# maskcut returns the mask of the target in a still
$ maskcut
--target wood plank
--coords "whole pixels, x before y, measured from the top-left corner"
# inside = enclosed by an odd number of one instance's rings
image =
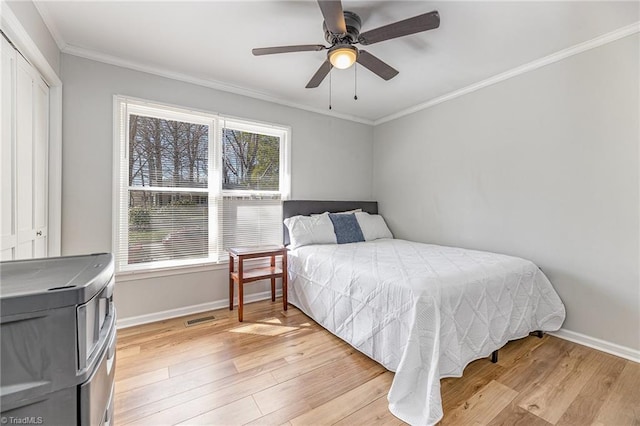
[[[509,368],[527,358],[539,347],[546,344],[549,339],[555,339],[549,335],[545,335],[541,338],[532,335],[516,340],[509,342],[499,350],[499,358],[497,364],[506,368]]]
[[[548,426],[552,424],[526,410],[520,407],[513,402],[506,407],[494,418],[488,423],[488,426]],[[579,423],[576,423],[576,425],[583,425]]]
[[[232,359],[241,356],[249,354],[262,349],[277,348],[279,344],[298,339],[327,336],[325,331],[310,327],[301,327],[296,330],[288,333],[279,339],[275,339],[270,336],[258,336],[235,333],[230,330],[226,333],[235,335],[232,339],[225,340],[223,346],[204,354],[194,353],[192,357],[181,362],[175,362],[171,364],[170,371],[171,377],[199,369],[205,366]]]
[[[199,345],[193,347],[186,345],[169,349],[161,350],[154,352],[141,353],[134,357],[130,357],[129,362],[121,364],[117,370],[116,374],[119,380],[156,370],[174,364],[179,364],[198,356],[205,356],[212,353],[217,353],[225,351],[224,342],[219,341],[217,342],[203,342]]]
[[[259,369],[256,369],[230,375],[216,380],[199,387],[193,388],[180,393],[176,393],[170,396],[160,399],[156,399],[152,402],[130,409],[126,411],[118,410],[118,406],[116,406],[116,413],[122,424],[131,422],[149,416],[165,409],[178,406],[206,394],[212,393],[228,386],[231,386],[265,373]]]
[[[359,353],[352,356],[346,357],[326,365],[326,368],[317,369],[287,381],[262,392],[258,392],[253,395],[261,411],[267,414],[284,407],[293,399],[304,398],[313,408],[357,386],[361,383],[381,373],[384,369],[376,363],[367,369],[363,369],[363,365],[371,365],[371,361]]]
[[[463,404],[452,411],[444,414],[441,425],[463,425],[486,424],[498,415],[518,394],[516,391],[493,380],[470,398]]]
[[[595,424],[623,426],[630,425],[636,426],[640,424],[640,364],[629,361],[626,361],[625,367],[612,386],[611,391],[601,408],[595,421]]]
[[[165,380],[169,378],[169,369],[165,367],[160,369],[145,373],[118,381],[116,380],[115,386],[117,387],[117,391],[121,393],[150,384]]]
[[[246,424],[251,426],[262,425],[269,426],[283,424],[289,424],[289,420],[311,410],[312,408],[306,400],[302,399],[292,399],[287,405]]]
[[[233,357],[233,362],[239,372],[250,369],[277,359],[295,356],[303,356],[307,352],[312,351],[314,347],[320,344],[333,341],[334,337],[322,332],[319,332],[311,334],[303,335],[294,339],[287,339],[276,347],[272,346],[267,346],[263,348]]]
[[[565,426],[576,425],[587,425],[593,423],[611,391],[614,384],[622,372],[627,362],[623,359],[604,353],[596,353],[598,365],[593,375],[567,409],[557,423],[557,425]]]
[[[115,395],[114,402],[116,410],[126,411],[138,407],[193,389],[195,389],[218,380],[225,377],[234,375],[236,371],[231,361],[216,364],[179,377],[173,377],[123,392],[119,392]]]
[[[354,355],[356,350],[349,346],[345,343],[333,341],[326,344],[322,344],[317,347],[315,351],[308,351],[305,357],[300,358],[298,357],[294,358],[290,357],[285,358],[287,364],[279,368],[273,370],[272,373],[278,382],[282,383],[291,379],[307,373],[317,368],[323,367],[326,365],[344,357]]]
[[[521,391],[517,402],[520,407],[553,424],[558,421],[594,373],[598,365],[594,352],[585,347],[576,345],[567,352],[556,368],[547,375],[544,383],[535,383]]]
[[[118,358],[120,360],[124,360],[124,359],[133,357],[140,354],[140,348],[139,344],[134,346],[127,347],[121,348],[117,348]]]
[[[277,383],[270,373],[265,374],[222,388],[187,401],[179,405],[168,408],[146,417],[140,419],[129,424],[142,426],[147,425],[174,424],[187,421],[215,409],[247,397],[251,398],[252,393],[266,389]],[[258,415],[246,421],[250,421],[263,415],[260,411]]]
[[[260,417],[262,415],[251,395],[247,397],[215,409],[209,411],[198,416],[190,418],[184,422],[178,424],[185,425],[241,425]]]
[[[334,426],[371,425],[386,426],[406,425],[406,424],[391,413],[388,408],[388,401],[386,395],[381,396],[369,404],[353,412],[349,415],[341,420],[335,423]]]
[[[547,344],[541,345],[535,348],[510,368],[499,378],[499,382],[517,391],[520,391],[534,384],[543,382],[546,378],[558,365],[560,361],[572,347],[577,346],[570,342],[559,339],[552,336],[545,336]]]
[[[289,421],[295,426],[302,426],[315,423],[318,419],[322,419],[325,424],[332,424],[348,416],[355,410],[357,410],[369,404],[380,397],[387,394],[393,378],[393,373],[387,372],[376,377],[345,393],[338,398],[333,399]]]
[[[487,359],[479,359],[469,364],[465,370],[463,378],[449,378],[441,380],[441,392],[442,404],[444,412],[452,411],[464,403],[475,394],[491,382],[501,376],[507,369],[497,364],[492,363]],[[465,386],[461,387],[459,381],[464,380]]]
[[[308,391],[305,397],[312,407],[316,407],[332,399],[337,398],[358,385],[379,375],[387,371],[380,365],[375,363],[368,368],[363,369],[363,363],[357,367],[355,372],[346,372],[336,377],[337,382],[330,386],[326,386],[319,383]],[[359,354],[359,357],[364,356]]]

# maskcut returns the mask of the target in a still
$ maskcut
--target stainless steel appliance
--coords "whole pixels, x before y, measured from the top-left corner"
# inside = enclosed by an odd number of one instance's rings
[[[2,424],[81,425],[107,425],[112,424],[116,333],[115,323],[116,315],[112,299],[114,284],[114,260],[111,254],[92,255],[0,262],[0,407]]]

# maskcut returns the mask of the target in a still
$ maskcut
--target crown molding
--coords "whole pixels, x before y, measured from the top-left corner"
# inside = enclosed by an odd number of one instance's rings
[[[575,55],[640,32],[640,20],[630,25],[618,29],[587,41],[559,51],[552,54],[507,71],[460,89],[408,108],[393,114],[378,119],[373,122],[374,126],[406,116],[442,103],[465,95],[489,86],[523,74],[562,60]]]
[[[44,23],[58,47],[61,52],[67,47],[67,44],[63,38],[54,21],[51,17],[49,10],[45,2],[39,1],[33,1],[33,4],[40,15]]]
[[[283,100],[259,91],[245,88],[214,80],[198,78],[186,74],[144,64],[134,61],[127,60],[110,55],[79,47],[68,44],[62,51],[62,53],[134,70],[188,83],[236,94],[281,105],[311,112],[346,120],[368,125],[373,125],[373,121],[350,115],[313,107]]]

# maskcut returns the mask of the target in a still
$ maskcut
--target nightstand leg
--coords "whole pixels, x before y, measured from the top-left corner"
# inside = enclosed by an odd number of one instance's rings
[[[244,321],[243,320],[243,288],[244,284],[243,280],[244,276],[244,272],[243,257],[239,255],[238,264],[238,298],[239,296],[238,303],[238,317],[240,322]]]
[[[238,286],[238,292],[239,296],[238,305],[238,316],[239,322],[243,322],[243,284],[240,282]]]
[[[229,259],[229,309],[233,311],[234,284],[232,274],[234,271],[234,260],[232,256],[230,254]]]
[[[275,290],[276,282],[275,278],[271,278],[271,298],[272,302],[275,301]],[[271,262],[270,264],[271,268],[275,268],[275,257],[273,254],[271,257]]]
[[[287,257],[287,252],[285,248],[282,257],[282,268],[283,272],[282,279],[283,305],[283,309],[286,311],[288,307],[288,280]]]

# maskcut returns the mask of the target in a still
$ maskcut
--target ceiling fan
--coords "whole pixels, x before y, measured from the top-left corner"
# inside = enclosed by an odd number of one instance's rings
[[[334,66],[339,69],[347,69],[356,62],[368,69],[385,80],[389,80],[397,75],[398,71],[367,51],[358,49],[354,44],[368,45],[433,29],[438,28],[440,23],[440,18],[438,12],[434,11],[416,16],[361,33],[361,19],[357,14],[349,11],[343,11],[341,0],[317,0],[319,6],[324,18],[323,27],[325,34],[325,40],[332,46],[328,47],[321,45],[297,45],[261,48],[253,48],[252,53],[256,56],[292,52],[328,50],[326,59],[307,84],[306,88],[317,88]]]

